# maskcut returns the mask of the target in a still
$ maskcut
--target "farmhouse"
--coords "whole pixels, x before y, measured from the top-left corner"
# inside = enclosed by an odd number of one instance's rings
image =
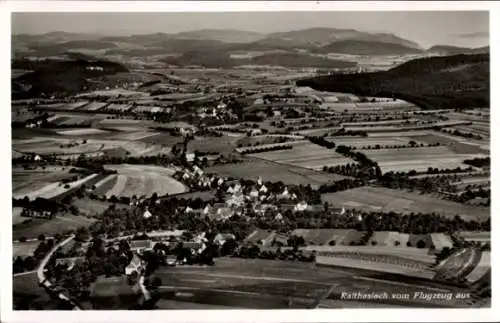
[[[231,240],[235,240],[236,238],[234,234],[228,233],[218,233],[214,238],[214,242],[219,245],[223,245],[226,241]]]

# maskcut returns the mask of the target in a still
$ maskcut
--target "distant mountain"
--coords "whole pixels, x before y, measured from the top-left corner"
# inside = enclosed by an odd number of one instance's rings
[[[401,45],[412,48],[421,49],[418,44],[391,34],[379,33],[372,33],[362,32],[352,29],[319,28],[312,28],[310,29],[298,30],[294,31],[269,34],[267,38],[276,39],[281,39],[286,40],[297,45],[314,45],[319,47],[327,45],[333,42],[348,40],[370,41]]]
[[[411,102],[423,108],[435,109],[433,108],[488,107],[490,103],[489,62],[489,54],[478,54],[474,55],[462,55],[431,57],[423,58],[410,61],[388,71],[369,73],[334,75],[325,76],[297,81],[298,86],[308,86],[318,90],[350,93],[365,96],[395,97]]]
[[[471,48],[454,46],[444,45],[437,45],[427,49],[427,53],[432,53],[442,55],[446,55],[469,54],[476,54],[489,53],[489,46],[482,47],[476,48]]]
[[[390,43],[384,43],[376,41],[345,40],[343,41],[338,41],[316,49],[315,52],[324,53],[338,53],[356,55],[400,55],[420,53],[423,52],[419,49],[408,47],[403,45]]]
[[[178,34],[172,34],[172,38],[181,39],[211,40],[213,40],[225,43],[248,43],[256,41],[265,37],[265,35],[260,33],[255,32],[235,30],[229,29],[204,29],[200,30],[176,33]]]
[[[136,45],[148,46],[152,44],[164,41],[171,38],[172,34],[160,33],[155,33],[153,34],[145,34],[126,36],[108,36],[100,38],[101,41],[117,42],[128,43]]]

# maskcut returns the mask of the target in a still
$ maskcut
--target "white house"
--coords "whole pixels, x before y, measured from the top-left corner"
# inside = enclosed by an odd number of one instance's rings
[[[305,201],[300,201],[302,202],[297,203],[294,208],[294,211],[303,211],[307,209],[308,205]]]
[[[249,196],[254,198],[258,197],[259,193],[259,191],[258,191],[254,188],[253,187],[249,194]]]
[[[148,218],[152,217],[152,215],[150,211],[148,210],[146,210],[143,215],[143,217],[147,219]]]
[[[35,161],[41,161],[42,159],[43,158],[39,155],[36,155],[34,158]]]
[[[263,184],[260,188],[259,192],[263,193],[267,193],[268,191],[267,187],[264,185]]]

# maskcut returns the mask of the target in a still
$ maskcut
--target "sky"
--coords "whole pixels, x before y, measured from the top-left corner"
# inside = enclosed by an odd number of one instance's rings
[[[489,15],[488,11],[385,11],[343,12],[339,11],[301,12],[253,12],[185,13],[111,13],[107,12],[77,13],[12,13],[12,34],[25,33],[37,34],[55,31],[60,31],[84,33],[96,33],[106,35],[120,35],[154,33],[160,32],[172,33],[202,29],[237,29],[267,33],[321,27],[352,29],[369,32],[382,32],[391,33],[418,43],[424,47],[440,44],[475,47],[488,45]]]

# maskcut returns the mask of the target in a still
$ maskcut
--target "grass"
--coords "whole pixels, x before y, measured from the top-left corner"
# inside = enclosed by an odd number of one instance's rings
[[[408,213],[415,212],[421,212],[426,213],[435,212],[444,216],[452,218],[457,214],[466,221],[471,219],[478,220],[486,219],[490,214],[490,208],[482,207],[472,207],[450,201],[443,200],[437,197],[404,191],[375,187],[363,187],[340,192],[323,194],[322,199],[334,205],[366,211],[381,211],[388,212],[390,211]]]
[[[86,216],[79,216],[67,215],[65,216],[58,216],[50,220],[46,219],[39,219],[33,218],[30,222],[13,225],[13,239],[17,241],[20,237],[33,238],[37,238],[41,234],[48,236],[52,236],[58,233],[62,233],[67,230],[75,230],[81,226],[87,226],[96,221],[95,219],[84,217]]]
[[[111,204],[111,203],[95,200],[91,200],[87,198],[83,198],[85,199],[79,199],[75,200],[72,204],[76,206],[79,210],[80,214],[87,216],[93,216],[98,215],[104,212]]]
[[[364,232],[360,232],[356,230],[344,229],[295,229],[292,234],[303,237],[307,244],[316,245],[327,245],[330,241],[334,241],[338,244],[345,244],[349,245],[350,242],[357,242],[364,234]]]
[[[57,303],[51,300],[49,296],[42,287],[40,287],[36,272],[12,277],[13,289],[13,310],[53,310],[57,309]]]
[[[93,286],[92,291],[92,297],[93,309],[129,309],[138,304],[142,296],[142,295],[137,285],[132,286],[128,285],[126,276],[116,277],[110,277],[108,278],[100,276]]]
[[[17,257],[20,256],[22,257],[33,256],[33,252],[35,251],[38,246],[40,242],[38,241],[31,241],[29,242],[14,242],[12,246],[13,257]]]
[[[211,166],[206,169],[206,173],[215,173],[221,176],[256,180],[260,175],[264,181],[270,181],[274,182],[281,181],[286,184],[301,184],[305,185],[309,184],[318,186],[324,184],[340,180],[346,177],[334,174],[329,174],[304,168],[298,167],[291,165],[286,165],[275,163],[261,159],[251,158],[246,158],[243,163]]]

